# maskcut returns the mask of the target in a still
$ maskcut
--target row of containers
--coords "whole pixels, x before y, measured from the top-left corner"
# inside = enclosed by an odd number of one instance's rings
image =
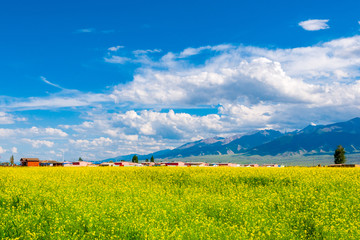
[[[195,162],[146,162],[136,163],[124,161],[118,162],[104,162],[100,164],[95,164],[91,162],[84,161],[70,162],[60,162],[53,160],[40,160],[37,158],[20,158],[20,165],[23,166],[36,167],[43,166],[56,167],[54,166],[69,167],[99,167],[97,166],[104,167],[135,167],[152,166],[156,167],[157,166],[180,167],[209,167],[207,166],[214,167],[248,167],[284,167],[284,165],[272,164],[264,164],[260,166],[257,164],[247,164],[225,163],[217,163]]]

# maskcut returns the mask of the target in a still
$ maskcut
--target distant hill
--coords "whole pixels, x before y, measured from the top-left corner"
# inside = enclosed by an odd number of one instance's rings
[[[140,160],[150,159],[152,155],[157,159],[174,158],[180,158],[198,156],[235,154],[256,155],[264,156],[268,155],[273,156],[280,155],[287,156],[301,154],[332,154],[338,145],[342,145],[345,149],[347,153],[360,153],[360,118],[355,118],[348,121],[326,125],[310,125],[301,130],[286,134],[273,130],[262,130],[243,135],[235,135],[227,138],[215,137],[187,143],[179,147],[172,150],[168,149],[156,152],[146,155],[138,155]],[[100,161],[98,162],[109,161],[118,161],[122,160],[131,161],[133,154],[130,155],[120,156]]]
[[[195,156],[212,155],[218,155],[238,153],[242,153],[249,149],[271,141],[283,135],[281,132],[273,130],[263,130],[243,135],[236,135],[226,138],[216,137],[204,139],[193,142],[187,143],[179,147],[172,150],[168,149],[156,152],[146,155],[138,155],[139,160],[150,159],[152,155],[156,158],[174,158]],[[132,160],[133,154],[131,154],[107,159],[99,162],[110,161],[118,161],[123,160],[127,161]]]
[[[300,131],[282,136],[272,141],[253,148],[246,152],[250,155],[267,155],[290,154],[319,154],[328,152],[332,152],[336,149],[338,145],[342,145],[348,153],[353,153],[360,152],[360,118],[355,118],[346,122],[342,122],[328,125],[321,125],[317,126],[311,125]]]

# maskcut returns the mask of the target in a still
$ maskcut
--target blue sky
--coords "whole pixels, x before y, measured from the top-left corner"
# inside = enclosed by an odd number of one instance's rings
[[[92,160],[133,153],[146,153],[170,147],[175,147],[185,142],[213,136],[226,136],[258,129],[271,128],[281,130],[302,128],[312,122],[319,124],[345,120],[359,116],[360,88],[359,78],[360,74],[359,1],[254,1],[193,1],[65,1],[4,1],[0,9],[0,25],[1,29],[0,48],[1,55],[0,64],[0,154],[5,162],[13,153],[18,158],[25,156],[38,156],[43,159],[62,159],[63,151],[66,159],[73,160],[81,156],[86,159]]]

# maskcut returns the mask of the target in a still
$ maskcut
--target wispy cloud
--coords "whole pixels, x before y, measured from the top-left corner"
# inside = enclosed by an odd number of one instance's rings
[[[124,46],[114,46],[109,48],[108,47],[108,51],[112,51],[115,52],[119,50],[120,49],[124,48]]]
[[[316,31],[324,29],[328,29],[329,27],[328,23],[329,19],[308,19],[310,20],[300,22],[299,25],[300,26],[305,30],[310,31]]]
[[[84,29],[79,29],[75,31],[78,33],[91,33],[97,31],[93,28],[82,28]]]
[[[123,64],[128,62],[132,60],[131,59],[126,57],[117,56],[113,56],[110,58],[104,58],[105,62],[112,63]]]
[[[55,84],[47,80],[45,77],[41,76],[41,78],[40,76],[41,80],[47,84],[60,89],[64,90],[64,88],[57,84]]]
[[[137,55],[141,54],[154,53],[159,53],[163,51],[160,49],[154,49],[140,50],[142,49],[133,51],[133,54]]]
[[[190,48],[192,47],[184,49],[179,55],[179,58],[184,58],[195,55],[199,54],[200,52],[204,50],[211,49],[211,46],[203,46],[205,47],[194,48]]]

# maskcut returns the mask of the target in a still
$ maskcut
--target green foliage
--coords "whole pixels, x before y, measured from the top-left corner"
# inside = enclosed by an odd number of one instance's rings
[[[153,162],[154,162],[154,157],[152,155],[150,161]]]
[[[146,159],[145,162],[149,162],[149,159]]]
[[[13,154],[10,158],[10,165],[13,166],[14,166],[14,158]]]
[[[134,163],[138,163],[138,156],[136,155],[134,155],[132,159],[133,164]]]
[[[84,161],[83,160],[80,156],[78,160],[80,163],[80,161]]]
[[[345,150],[340,144],[335,151],[334,156],[334,160],[335,164],[342,164],[346,162],[345,151]]]

